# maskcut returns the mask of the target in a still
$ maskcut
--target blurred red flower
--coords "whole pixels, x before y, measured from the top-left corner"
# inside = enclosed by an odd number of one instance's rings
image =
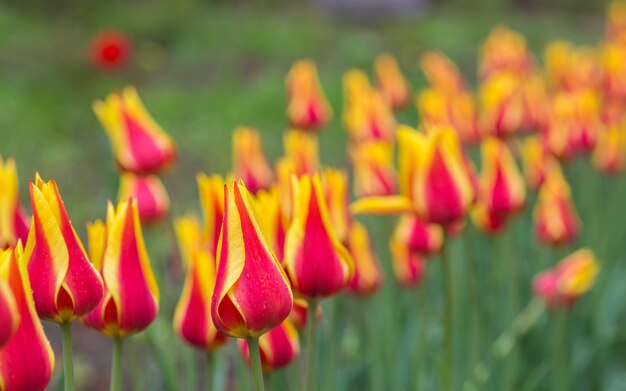
[[[102,70],[115,70],[125,66],[131,55],[131,43],[129,38],[121,32],[113,30],[105,30],[96,35],[91,42],[90,59],[93,66]]]

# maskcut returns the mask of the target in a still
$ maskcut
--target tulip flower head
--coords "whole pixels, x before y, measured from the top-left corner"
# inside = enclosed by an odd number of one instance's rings
[[[441,251],[444,241],[444,230],[440,225],[436,224],[428,223],[422,220],[414,214],[408,213],[400,216],[393,235],[405,245],[407,246],[410,251],[428,255],[436,254]]]
[[[579,298],[590,290],[593,286],[599,271],[599,267],[594,253],[590,249],[584,248],[573,253],[561,260],[557,266],[551,269],[541,273],[536,277],[533,284],[535,294],[545,301],[549,308],[555,311],[569,310]]]
[[[323,171],[323,184],[325,196],[327,202],[330,221],[336,236],[343,244],[347,242],[352,219],[349,209],[349,195],[348,174],[344,170],[328,168]]]
[[[488,135],[504,138],[509,137],[521,130],[524,122],[525,109],[522,91],[522,83],[518,77],[510,73],[499,73],[488,79],[480,86],[479,100],[481,113],[480,120],[481,134]]]
[[[19,318],[18,324],[9,340],[0,348],[0,387],[4,390],[28,390],[43,391],[47,386],[53,374],[55,355],[45,334],[40,320],[37,314],[30,284],[21,242],[18,242],[17,247],[13,249],[0,250],[0,280],[5,281],[13,295],[15,305],[12,311],[14,319]]]
[[[626,165],[626,121],[620,123],[612,124],[606,127],[599,135],[598,140],[592,154],[592,161],[594,165],[599,171],[611,174],[617,174],[622,173]]]
[[[18,190],[18,179],[15,161],[11,158],[4,161],[0,155],[0,249],[7,247],[14,247],[19,239],[25,242],[28,235],[29,227],[29,222],[25,213],[19,203]]]
[[[99,249],[102,255],[98,257],[98,250],[92,256],[93,263],[101,272],[105,287],[105,294],[98,304],[82,321],[85,325],[114,338],[125,337],[146,329],[157,316],[159,309],[159,291],[148,256],[143,237],[137,204],[134,199],[120,201],[115,208],[111,203],[108,204],[106,226],[99,220],[88,227],[90,249]]]
[[[260,225],[252,198],[241,180],[224,187],[224,200],[225,210],[217,259],[218,264],[215,288],[212,299],[212,317],[217,329],[225,335],[241,338],[255,338],[280,325],[289,314],[293,303],[293,295],[289,281],[272,250],[266,235]]]
[[[109,95],[105,101],[96,101],[93,105],[93,109],[109,137],[111,141],[116,162],[123,171],[129,171],[139,174],[152,173],[166,169],[173,163],[176,154],[175,145],[171,139],[160,127],[149,114],[141,101],[137,91],[132,87],[126,87],[121,93]]]
[[[90,57],[92,65],[99,69],[107,71],[117,70],[125,66],[128,62],[131,55],[131,43],[128,37],[119,31],[109,30],[100,33],[94,37],[91,43]]]
[[[285,367],[297,359],[300,353],[300,349],[298,333],[291,320],[287,317],[280,325],[264,334],[259,337],[259,345],[263,372],[270,373]],[[238,340],[240,350],[246,362],[250,364],[250,358],[247,340]]]
[[[426,269],[426,260],[422,254],[411,249],[401,229],[396,228],[390,239],[389,244],[392,262],[392,268],[395,279],[403,286],[408,288],[418,286],[425,275]]]
[[[544,54],[547,77],[554,90],[576,91],[575,90],[596,88],[599,84],[601,73],[600,65],[598,56],[594,49],[586,47],[574,48],[572,44],[566,41],[554,41],[547,46]]]
[[[318,79],[317,70],[314,63],[309,60],[300,60],[293,64],[286,78],[287,94],[288,105],[287,110],[287,116],[290,124],[294,127],[308,131],[312,131],[326,125],[329,121],[332,115],[332,110],[325,96]]]
[[[89,312],[98,304],[103,294],[103,283],[99,274],[90,261],[69,219],[55,181],[44,182],[37,174],[35,183],[30,182],[30,191],[33,214],[33,222],[26,245],[25,255],[28,260],[28,271],[38,315],[42,318],[60,323],[73,321]]]
[[[439,91],[443,91],[445,95],[452,95],[466,90],[466,82],[463,76],[454,62],[442,53],[430,51],[422,55],[420,59],[420,68],[430,86]]]
[[[393,109],[397,109],[403,107],[409,102],[411,93],[409,85],[402,73],[395,58],[389,54],[380,54],[375,61],[375,71],[378,88],[384,98]]]
[[[244,127],[238,127],[233,133],[233,172],[235,178],[241,178],[252,193],[269,188],[273,180],[273,173],[262,148],[260,133],[255,129]]]
[[[524,140],[521,148],[521,152],[523,171],[527,186],[531,189],[536,190],[540,187],[544,180],[547,172],[551,170],[561,170],[558,161],[551,155],[542,139],[538,136],[531,136]]]
[[[358,197],[385,196],[390,196],[396,193],[397,189],[397,182],[396,173],[393,160],[393,146],[388,143],[382,142],[370,142],[366,143],[352,145],[349,150],[350,157],[354,172],[354,191]]]
[[[217,254],[218,243],[222,224],[224,209],[224,199],[223,194],[224,180],[221,176],[217,175],[208,176],[204,174],[198,174],[196,178],[198,186],[200,203],[203,215],[203,226],[202,239],[211,255]]]
[[[185,216],[176,220],[175,226],[183,262],[186,266],[186,276],[182,292],[174,313],[174,329],[179,337],[194,347],[205,350],[212,350],[221,346],[226,342],[227,337],[217,331],[213,323],[211,315],[211,299],[215,283],[215,262],[213,256],[209,254],[208,250],[202,247],[200,223],[192,216]]]
[[[381,94],[378,91],[370,90],[365,91],[356,99],[345,108],[344,117],[344,123],[347,130],[352,141],[358,143],[380,141],[389,142],[393,140],[396,122],[392,109]]]
[[[601,79],[601,86],[604,92],[609,98],[623,102],[626,98],[626,76],[621,70],[622,65],[626,60],[626,46],[622,43],[607,42],[602,45],[600,55],[601,68],[602,72]],[[622,38],[626,43],[626,32],[625,30]]]
[[[356,294],[365,297],[369,296],[377,292],[380,288],[383,278],[382,271],[374,251],[371,244],[369,235],[366,229],[362,224],[356,222],[351,225],[348,241],[348,248],[354,261],[355,269],[354,275],[349,285],[349,289]]]
[[[136,200],[138,207],[140,219],[143,223],[147,223],[159,221],[168,214],[170,207],[169,197],[161,179],[156,175],[147,175],[143,176],[134,174],[130,172],[121,173],[118,200],[132,198]]]
[[[481,199],[479,199],[472,208],[470,214],[472,221],[477,229],[485,234],[492,235],[499,233],[505,228],[509,215],[495,212],[487,206],[485,202]]]
[[[354,263],[348,251],[341,243],[335,232],[324,195],[320,175],[311,176],[304,176],[299,179],[293,178],[293,189],[294,211],[292,223],[287,233],[285,248],[285,261],[286,269],[295,291],[309,299],[325,298],[334,295],[346,287],[352,279],[354,272]]]
[[[293,172],[289,174],[289,178],[292,173],[298,176],[306,174],[312,175],[320,169],[319,144],[316,136],[296,129],[291,129],[284,134],[283,139],[283,144],[285,156],[293,166]]]

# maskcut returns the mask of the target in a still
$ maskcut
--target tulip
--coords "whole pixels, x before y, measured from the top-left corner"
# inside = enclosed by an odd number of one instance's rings
[[[594,284],[596,278],[599,271],[599,267],[593,252],[586,247],[569,255],[559,262],[557,266],[541,273],[535,278],[533,285],[535,294],[542,299],[543,299],[549,308],[555,311],[569,310],[578,298],[590,290]]]
[[[524,207],[526,196],[526,192],[523,178],[516,164],[514,157],[505,142],[496,138],[491,137],[484,140],[481,148],[482,156],[482,173],[480,179],[480,196],[485,205],[486,209],[491,213],[499,215],[505,215],[517,213]]]
[[[29,229],[29,222],[25,213],[19,203],[18,190],[19,189],[17,172],[14,159],[10,158],[5,161],[0,155],[0,249],[7,247],[14,247],[18,240],[26,241]]]
[[[30,191],[33,214],[33,222],[26,246],[25,255],[28,260],[28,270],[38,315],[42,318],[60,323],[70,322],[86,314],[97,305],[103,294],[103,283],[98,272],[90,262],[66,212],[55,181],[44,182],[38,174],[34,184],[30,181]]]
[[[273,172],[263,152],[260,133],[255,129],[244,127],[238,127],[233,134],[233,171],[235,178],[242,178],[252,193],[255,193],[260,190],[269,188],[273,180]]]
[[[523,170],[527,186],[531,189],[537,190],[544,181],[546,174],[549,170],[559,170],[560,166],[554,157],[549,152],[544,142],[537,136],[533,136],[526,138],[523,142],[521,152]]]
[[[424,74],[428,84],[436,90],[444,92],[444,94],[450,96],[467,90],[467,84],[458,68],[448,57],[441,53],[430,51],[422,55],[420,59],[420,69]]]
[[[370,142],[351,146],[349,150],[350,157],[354,172],[354,190],[358,197],[385,196],[393,195],[397,190],[397,181],[395,169],[393,165],[393,146],[387,143],[381,142]]]
[[[287,318],[277,327],[259,337],[259,346],[261,353],[261,363],[264,372],[270,373],[285,367],[297,359],[300,352],[298,333],[291,320]],[[250,363],[250,354],[247,340],[239,340],[239,344],[240,350],[246,362]]]
[[[218,175],[207,176],[204,174],[198,174],[196,178],[198,186],[200,203],[203,215],[203,226],[202,239],[211,255],[217,254],[218,243],[221,229],[224,210],[224,201],[223,194],[224,179]]]
[[[400,216],[394,231],[394,236],[399,240],[412,252],[417,252],[421,254],[428,255],[436,254],[441,251],[444,241],[444,230],[440,225],[425,222],[419,218],[414,214],[404,214]]]
[[[544,55],[547,78],[555,90],[575,91],[574,90],[597,88],[600,80],[601,72],[598,56],[594,49],[586,47],[575,48],[573,45],[565,41],[554,41],[546,47]]]
[[[122,200],[132,198],[136,200],[140,218],[143,223],[155,222],[162,219],[168,214],[170,207],[170,201],[166,190],[160,178],[156,175],[150,175],[142,176],[134,174],[130,172],[121,173],[118,199]]]
[[[97,68],[103,70],[108,71],[120,69],[126,65],[131,55],[131,42],[122,32],[110,30],[112,31],[103,31],[93,38],[91,44],[90,57],[92,65]]]
[[[180,250],[186,269],[186,276],[182,292],[174,313],[174,329],[180,338],[194,347],[208,351],[218,348],[226,342],[227,337],[217,331],[211,317],[211,299],[215,282],[215,262],[213,256],[209,254],[207,249],[202,247],[200,223],[192,216],[186,216],[175,220],[175,226]]]
[[[267,238],[260,225],[252,199],[243,183],[239,181],[225,188],[224,200],[225,210],[221,238],[221,244],[218,251],[218,267],[215,288],[212,299],[212,316],[217,329],[225,335],[241,338],[256,338],[277,326],[289,315],[293,301],[293,294],[287,278],[271,248]]]
[[[283,267],[284,253],[284,247],[286,232],[288,225],[288,219],[285,215],[282,210],[279,194],[277,187],[274,187],[268,191],[261,191],[257,193],[255,199],[264,230],[268,237],[268,239],[277,258]]]
[[[152,118],[143,105],[136,90],[132,87],[127,87],[119,94],[110,94],[105,101],[96,101],[93,106],[94,111],[111,140],[116,162],[123,171],[129,171],[139,174],[151,173],[165,169],[174,161],[176,153],[174,143]]]
[[[520,79],[510,73],[500,73],[488,79],[480,86],[479,99],[481,115],[480,120],[481,132],[485,135],[489,135],[504,138],[512,136],[520,130],[524,122],[525,109],[522,92]]]
[[[307,299],[314,300],[331,296],[339,292],[348,285],[354,275],[354,264],[347,250],[341,243],[334,230],[319,175],[312,176],[304,176],[299,179],[294,179],[293,186],[294,212],[292,223],[287,233],[285,248],[285,261],[286,269],[295,290]]]
[[[293,166],[293,173],[298,176],[306,174],[312,175],[318,171],[320,167],[320,163],[318,139],[313,135],[294,129],[285,133],[283,137],[283,145],[286,158],[290,161]],[[289,179],[291,174],[290,172]]]
[[[292,126],[305,130],[310,131],[323,127],[329,122],[332,115],[332,110],[327,101],[319,82],[316,68],[314,63],[309,60],[300,60],[293,64],[286,78],[287,94],[288,105],[287,108],[287,116],[289,121]]]
[[[21,242],[18,242],[16,249],[8,249],[0,252],[0,279],[6,282],[15,299],[15,307],[12,311],[14,318],[19,317],[19,322],[11,338],[0,349],[0,383],[2,390],[45,390],[53,374],[55,357],[36,311],[26,265],[27,260],[24,256]],[[3,322],[7,319],[3,316]]]
[[[110,202],[107,208],[106,230],[102,221],[97,221],[88,227],[90,249],[100,249],[102,256],[92,255],[93,264],[101,271],[105,287],[105,294],[97,305],[83,320],[85,325],[116,339],[120,339],[143,330],[150,325],[157,315],[159,308],[159,290],[150,264],[142,233],[137,204],[134,199],[119,201],[116,209]]]
[[[0,349],[8,342],[15,333],[19,325],[19,321],[20,319],[14,294],[6,281],[0,279]]]
[[[609,125],[604,131],[600,132],[597,143],[592,154],[592,162],[597,169],[608,174],[617,174],[621,173],[626,165],[626,123],[621,123]]]
[[[369,235],[366,229],[362,224],[356,222],[351,225],[348,240],[348,248],[354,261],[355,269],[354,275],[349,285],[349,289],[358,295],[366,297],[375,293],[379,290],[382,283],[383,275],[376,256],[371,244]]]
[[[518,76],[525,76],[531,73],[535,67],[535,63],[524,37],[505,26],[498,26],[492,29],[488,37],[480,48],[479,69],[478,71],[480,80],[485,80],[496,74],[504,72],[509,72]]]
[[[299,329],[304,329],[308,323],[309,309],[309,302],[305,299],[301,297],[294,296],[294,303],[289,317],[293,322],[295,326]],[[323,314],[322,306],[317,306],[314,322],[318,323],[321,321]]]
[[[411,250],[409,245],[406,241],[403,230],[397,228],[390,239],[389,244],[392,260],[392,270],[397,281],[403,286],[409,288],[419,285],[425,275],[426,267],[426,261],[423,255],[416,251]]]
[[[626,46],[621,43],[606,42],[601,48],[600,59],[602,71],[601,80],[601,86],[606,95],[610,98],[622,102],[626,99],[626,76],[622,70],[622,65],[626,60]],[[622,38],[626,43],[626,32],[625,30]]]
[[[486,205],[486,203],[479,199],[472,209],[470,215],[475,226],[480,231],[489,235],[493,235],[502,231],[506,226],[508,215],[495,212]]]
[[[535,231],[540,241],[550,245],[559,245],[573,242],[578,235],[580,228],[580,223],[571,199],[570,188],[562,174],[559,170],[554,170],[546,173],[546,178],[539,190],[538,199],[534,211]]]
[[[379,90],[385,99],[393,109],[398,109],[404,106],[409,102],[411,93],[409,85],[398,66],[396,59],[391,54],[380,54],[375,61],[375,69],[377,84]]]
[[[328,168],[323,173],[323,182],[324,192],[328,208],[331,226],[338,240],[343,243],[347,243],[350,228],[352,221],[349,209],[349,197],[348,174],[344,170]]]
[[[359,143],[364,142],[384,141],[389,142],[393,140],[396,125],[396,121],[392,109],[379,92],[375,91],[368,91],[359,96],[353,103],[346,107],[344,114],[344,123],[347,130],[352,141]]]

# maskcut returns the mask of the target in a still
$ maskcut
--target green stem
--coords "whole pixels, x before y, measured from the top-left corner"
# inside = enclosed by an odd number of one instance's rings
[[[210,350],[206,355],[206,378],[205,376],[206,382],[206,391],[212,391],[214,387],[214,382],[215,366],[214,353]]]
[[[308,302],[307,325],[307,344],[306,346],[308,350],[307,354],[306,367],[304,373],[303,391],[315,390],[316,388],[315,382],[317,374],[317,348],[315,320],[318,306],[318,300],[312,299]]]
[[[257,391],[264,391],[264,383],[260,355],[259,342],[258,338],[248,338],[248,344],[249,352],[251,367],[253,374]]]
[[[63,357],[64,379],[64,391],[73,391],[75,387],[74,386],[73,353],[71,330],[71,322],[65,322],[60,324],[62,336]]]
[[[110,391],[122,391],[122,360],[123,342],[123,338],[117,337],[114,339],[112,361],[111,368],[111,372]]]
[[[451,278],[452,271],[446,247],[445,245],[442,251],[441,256],[444,297],[443,326],[444,326],[444,359],[442,369],[442,390],[448,391],[454,388],[453,337],[453,290]]]
[[[571,389],[570,380],[570,354],[569,349],[570,345],[569,334],[569,328],[568,313],[566,312],[555,314],[554,325],[554,359],[555,375],[554,379],[555,383],[555,389],[560,389],[564,390]]]
[[[471,366],[475,365],[481,358],[481,314],[482,312],[480,302],[480,276],[478,262],[476,258],[473,240],[471,236],[472,232],[467,231],[463,234],[466,255],[469,264],[470,278],[470,288],[472,335],[472,342],[469,357],[469,361]]]

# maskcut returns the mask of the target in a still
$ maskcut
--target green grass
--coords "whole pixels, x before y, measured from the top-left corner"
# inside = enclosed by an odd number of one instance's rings
[[[279,8],[245,5],[238,6],[139,2],[103,4],[60,9],[0,6],[0,154],[17,158],[23,201],[27,203],[26,181],[37,169],[45,179],[55,178],[78,233],[84,237],[84,222],[104,215],[106,199],[115,198],[117,183],[108,141],[91,110],[91,102],[130,83],[136,85],[150,112],[178,143],[180,159],[166,178],[175,214],[198,209],[195,173],[201,171],[226,173],[231,166],[230,131],[242,123],[260,128],[266,151],[272,160],[282,154],[282,133],[285,129],[284,76],[293,60],[308,56],[317,62],[323,86],[335,110],[334,122],[321,135],[322,161],[329,165],[346,165],[345,134],[341,127],[341,74],[350,67],[369,69],[376,54],[386,50],[396,55],[415,89],[424,84],[416,63],[423,50],[439,49],[456,61],[469,79],[473,81],[478,47],[493,25],[504,23],[525,34],[536,54],[552,39],[563,38],[582,44],[594,44],[602,35],[603,14],[572,14],[555,11],[534,14],[455,8],[434,9],[428,13],[359,20],[341,18],[307,6],[287,5]],[[381,293],[366,301],[344,296],[325,302],[320,367],[324,374],[318,383],[324,389],[437,389],[438,359],[442,347],[440,265],[435,259],[430,264],[423,288],[408,292],[395,285],[390,269],[387,241],[393,222],[390,218],[365,218],[387,276]],[[626,180],[600,178],[581,160],[568,170],[585,229],[579,244],[591,245],[606,265],[595,290],[576,307],[572,318],[574,383],[578,389],[626,389],[623,298],[626,294],[623,237],[625,233],[623,198]],[[520,261],[522,304],[529,299],[529,280],[536,271],[549,264],[558,256],[536,244],[531,233],[530,210],[513,224],[511,238],[486,239],[469,227],[480,268],[483,352],[506,326],[501,313],[509,313],[499,294],[503,282],[490,277],[505,257]],[[173,336],[170,326],[171,312],[180,288],[180,274],[176,274],[164,289],[163,315],[152,331],[137,338],[137,345],[127,350],[142,362],[129,364],[129,372],[144,373],[137,389],[163,388],[161,365],[153,357],[155,351],[173,352],[166,367],[178,369],[184,386],[191,387],[188,380],[202,360]],[[518,389],[550,389],[550,332],[552,316],[542,318],[538,328],[525,337],[517,357]],[[134,39],[136,59],[128,69],[114,75],[94,71],[86,61],[88,42],[96,31],[108,27],[120,28]],[[450,243],[454,269],[456,353],[458,386],[470,370],[467,347],[471,341],[469,312],[463,300],[468,288],[466,242],[460,237]],[[86,364],[82,371],[98,379],[107,379],[97,353],[107,362],[110,352],[106,340],[88,332],[76,349]],[[172,251],[160,239],[164,234],[162,226],[147,232],[154,262],[166,266]],[[297,365],[271,379],[278,389],[296,389]],[[225,372],[229,362],[242,366],[233,346],[221,353],[221,382],[233,381]],[[401,121],[413,125],[418,119],[412,108],[400,114]],[[491,382],[487,387],[497,391],[499,383]],[[101,350],[89,349],[90,340]],[[93,380],[83,383],[96,390]]]

